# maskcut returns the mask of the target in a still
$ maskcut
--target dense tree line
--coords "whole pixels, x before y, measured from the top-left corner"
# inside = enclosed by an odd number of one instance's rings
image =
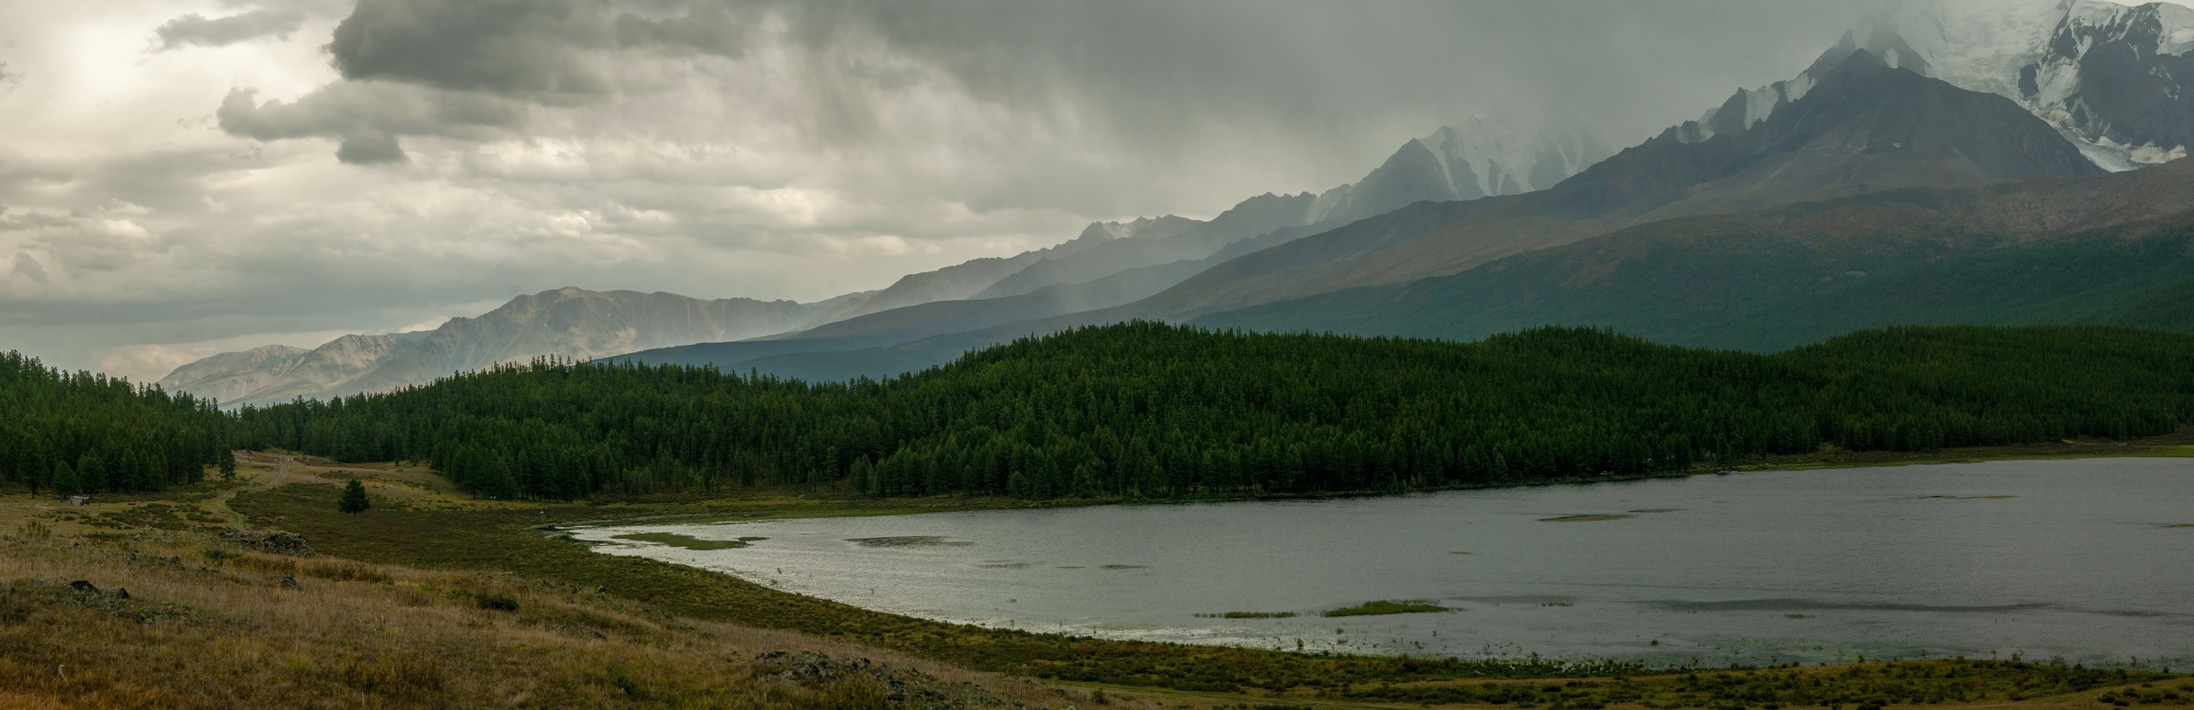
[[[233,471],[232,438],[233,418],[216,409],[213,402],[86,372],[68,373],[47,367],[37,360],[12,351],[0,354],[0,481],[65,495],[74,493],[157,490],[167,485],[200,481],[207,465],[221,465]]]
[[[1856,450],[1905,450],[2047,441],[2076,436],[2133,437],[2165,433],[2194,419],[2194,336],[2108,328],[1895,328],[1864,332],[1774,355],[1666,347],[1601,331],[1549,327],[1472,343],[1206,331],[1132,322],[1026,339],[968,355],[950,365],[886,381],[817,384],[694,368],[536,361],[384,394],[286,404],[239,413],[238,441],[248,447],[279,447],[351,460],[426,460],[476,495],[567,499],[603,493],[704,492],[758,484],[838,484],[870,495],[997,494],[1034,498],[1076,496],[1137,497],[1373,491],[1674,471],[1765,454],[1812,452],[1829,443]]]

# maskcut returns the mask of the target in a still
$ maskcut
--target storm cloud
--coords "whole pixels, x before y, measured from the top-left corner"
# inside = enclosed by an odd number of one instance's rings
[[[1322,190],[1361,177],[1406,140],[1476,115],[1580,120],[1624,146],[1721,103],[1734,89],[1789,78],[1871,8],[1862,3],[1576,0],[1524,3],[1089,0],[1076,2],[804,0],[215,0],[216,13],[182,15],[162,0],[0,5],[0,105],[0,350],[19,347],[59,364],[152,378],[186,358],[268,343],[314,346],[338,333],[429,327],[449,316],[476,314],[515,294],[563,286],[810,300],[884,286],[903,274],[1058,243],[1094,221],[1173,213],[1206,218],[1255,193]]]

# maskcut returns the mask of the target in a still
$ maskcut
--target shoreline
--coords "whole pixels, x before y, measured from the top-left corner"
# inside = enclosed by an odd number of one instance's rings
[[[1154,505],[1337,500],[1460,491],[1645,481],[1738,473],[1835,470],[2036,460],[2072,460],[2106,458],[2194,458],[2194,425],[2169,434],[2131,441],[2091,440],[1918,451],[1847,451],[1833,448],[1813,453],[1758,458],[1690,471],[1625,475],[1583,476],[1382,491],[1311,494],[1227,495],[1156,498],[1101,498],[1026,500],[993,496],[981,497],[937,496],[914,498],[817,497],[798,493],[772,502],[796,502],[794,506],[737,512],[719,511],[684,513],[651,512],[540,526],[543,530],[649,524],[702,524],[763,520],[919,514],[992,510],[1071,508],[1117,505]],[[605,503],[600,506],[669,506],[740,501],[736,496],[678,501]]]

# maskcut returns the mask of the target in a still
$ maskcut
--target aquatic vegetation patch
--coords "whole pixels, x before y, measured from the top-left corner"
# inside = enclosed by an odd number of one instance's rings
[[[1509,680],[1465,680],[1359,686],[1337,694],[1345,699],[1422,704],[1456,704],[1549,708],[1595,709],[1616,706],[1659,708],[1813,707],[1880,708],[1895,706],[1997,704],[2040,699],[2077,707],[2180,706],[2194,703],[2194,684],[2159,673],[2121,669],[2092,669],[2055,662],[2048,664],[1955,659],[1814,667],[1784,666],[1714,670],[1700,668],[1655,675],[1557,681]]]
[[[972,541],[961,541],[951,540],[944,536],[933,536],[894,536],[846,539],[845,541],[866,548],[904,549],[917,548],[971,546]]]
[[[1102,569],[1115,570],[1143,569],[1148,567],[1145,565],[1111,564],[1101,566]]]
[[[2014,495],[1986,495],[1968,496],[1946,495],[1929,495],[1927,496],[1919,496],[1920,499],[1963,500],[1986,500],[2009,499],[2019,497]]]
[[[1230,611],[1221,613],[1199,613],[1194,616],[1201,618],[1249,619],[1293,618],[1299,615],[1294,612],[1263,612],[1241,611]]]
[[[1033,563],[1024,562],[1002,561],[986,561],[973,565],[978,568],[989,569],[1025,569],[1031,567]]]
[[[1366,602],[1360,605],[1329,610],[1322,613],[1323,617],[1346,617],[1355,616],[1445,612],[1450,610],[1428,600],[1384,600]]]
[[[768,539],[764,537],[742,537],[735,540],[718,540],[704,539],[676,533],[649,532],[614,535],[614,539],[649,542],[699,551],[733,549],[749,547],[751,542]]]
[[[1639,509],[1628,511],[1629,513],[1646,514],[1653,514],[1677,512],[1684,510],[1679,508],[1650,508],[1648,509]]]
[[[1636,517],[1635,515],[1625,514],[1586,514],[1582,515],[1572,515],[1541,519],[1542,522],[1589,522],[1608,521],[1628,519]]]

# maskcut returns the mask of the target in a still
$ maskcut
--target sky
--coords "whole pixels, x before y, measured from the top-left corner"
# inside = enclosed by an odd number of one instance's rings
[[[514,296],[566,286],[805,301],[886,286],[903,274],[1065,242],[1090,222],[1172,213],[1205,219],[1254,194],[1320,191],[1358,179],[1407,140],[1474,116],[1578,120],[1623,147],[1719,104],[1733,91],[1793,76],[1873,7],[1867,2],[1544,0],[1529,3],[1245,0],[755,2],[708,0],[0,0],[0,350],[20,350],[61,368],[98,370],[148,382],[199,356],[275,343],[312,347],[339,335],[423,329],[487,311]]]

